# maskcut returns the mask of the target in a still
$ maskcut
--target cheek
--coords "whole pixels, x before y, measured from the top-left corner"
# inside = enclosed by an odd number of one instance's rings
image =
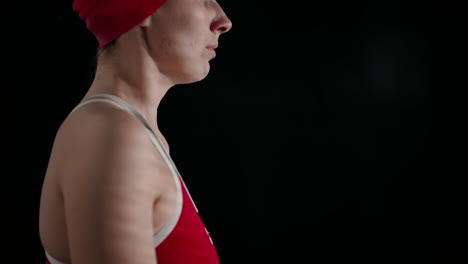
[[[183,19],[180,20],[178,24],[173,28],[180,33],[182,39],[183,37],[185,41],[187,43],[192,47],[198,43],[201,39],[207,36],[210,32],[210,23],[207,18],[206,13],[202,12],[196,12],[196,13],[188,15]]]
[[[164,39],[160,41],[156,47],[155,53],[159,59],[174,61],[186,60],[189,59],[196,54],[200,49],[199,42],[191,38],[181,37],[176,38]]]
[[[162,39],[156,38],[158,39],[155,39],[153,44],[152,47],[152,51],[153,55],[157,61],[161,61],[168,57],[172,56],[171,53],[171,48],[173,45],[169,39]]]
[[[159,32],[155,33],[154,37],[155,43],[156,48],[162,51],[166,54],[171,53],[174,55],[173,53],[177,53],[192,49],[196,47],[197,40],[195,39],[196,35],[190,35],[190,31],[186,31],[178,30],[179,31],[165,32]]]

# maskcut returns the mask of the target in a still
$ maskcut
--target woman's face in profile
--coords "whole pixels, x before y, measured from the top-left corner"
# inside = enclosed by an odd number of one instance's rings
[[[215,50],[218,44],[220,35],[230,30],[232,26],[231,22],[217,2],[214,0],[168,0],[162,7],[151,16],[151,24],[148,28],[148,39],[152,54],[161,72],[170,78],[175,84],[196,82],[206,77],[209,71],[209,61],[215,57]]]

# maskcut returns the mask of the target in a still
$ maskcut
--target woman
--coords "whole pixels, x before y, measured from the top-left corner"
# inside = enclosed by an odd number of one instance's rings
[[[219,263],[215,247],[180,176],[169,155],[169,146],[157,126],[157,107],[165,94],[173,85],[197,82],[205,78],[210,70],[209,61],[214,58],[220,35],[230,30],[231,22],[215,0],[74,0],[73,7],[99,42],[98,62],[95,77],[85,96],[62,123],[56,135],[45,177],[41,196],[39,222],[40,238],[46,254],[46,263],[101,264],[111,264]]]

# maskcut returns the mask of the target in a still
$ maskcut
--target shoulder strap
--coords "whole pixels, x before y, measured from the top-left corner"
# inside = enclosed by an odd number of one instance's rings
[[[154,134],[156,134],[154,132],[147,121],[134,107],[124,100],[117,96],[111,94],[103,93],[99,93],[101,94],[96,94],[90,97],[85,101],[74,109],[72,112],[78,108],[78,107],[91,102],[94,99],[101,98],[103,98],[98,101],[107,101],[113,104],[118,106],[123,109],[127,110],[140,120],[145,126],[148,129]]]
[[[178,177],[182,182],[194,206],[196,211],[198,212],[198,208],[197,208],[193,199],[188,190],[186,185],[177,168],[173,162],[170,156],[163,147],[161,142],[148,123],[144,117],[131,105],[120,97],[110,94],[104,93],[100,93],[92,96],[78,105],[71,111],[69,115],[80,107],[89,103],[96,102],[102,102],[102,101],[110,103],[122,109],[126,110],[132,114],[141,121],[148,130],[149,135],[151,140],[162,156],[164,160],[173,174],[173,175]]]

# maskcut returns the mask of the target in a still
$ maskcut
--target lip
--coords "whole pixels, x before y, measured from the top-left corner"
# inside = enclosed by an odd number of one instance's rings
[[[216,52],[215,50],[218,46],[218,44],[213,44],[211,45],[210,45],[206,47],[212,54],[213,59],[215,56],[216,58]]]
[[[215,50],[218,46],[218,44],[216,43],[214,44],[208,45],[207,47],[208,49],[212,49]]]

